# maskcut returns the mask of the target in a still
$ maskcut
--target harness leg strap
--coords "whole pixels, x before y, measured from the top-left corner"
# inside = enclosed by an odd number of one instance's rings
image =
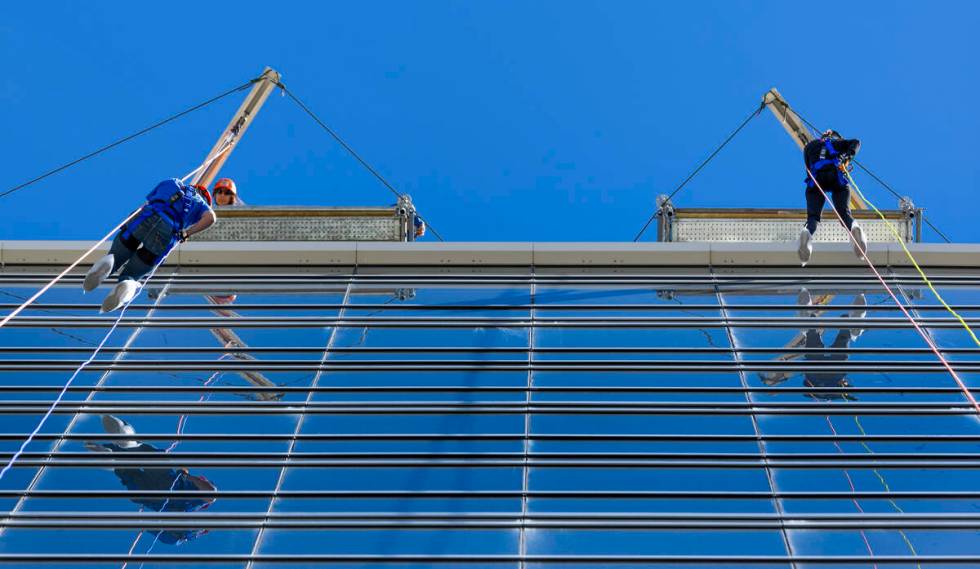
[[[140,241],[131,234],[127,235],[128,229],[124,227],[120,235],[120,241],[128,250],[132,251],[136,251],[140,245]]]
[[[159,255],[153,253],[144,247],[140,247],[136,252],[137,257],[148,265],[153,266],[159,261],[160,257]]]

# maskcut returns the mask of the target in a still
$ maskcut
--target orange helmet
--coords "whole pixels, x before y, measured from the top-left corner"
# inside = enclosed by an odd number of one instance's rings
[[[215,184],[213,188],[216,191],[220,189],[224,189],[230,191],[233,195],[237,195],[237,189],[234,181],[228,178],[223,178],[218,180]]]
[[[205,186],[202,185],[194,186],[194,187],[201,196],[206,201],[209,206],[212,206],[212,198],[210,193]]]

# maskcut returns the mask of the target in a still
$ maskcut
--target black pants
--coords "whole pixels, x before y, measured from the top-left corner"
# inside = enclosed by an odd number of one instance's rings
[[[844,372],[814,372],[805,372],[804,386],[814,388],[824,387],[828,388],[847,387],[848,383]],[[848,360],[848,353],[808,353],[804,356],[807,362],[838,362],[843,363]],[[805,344],[806,348],[821,349],[826,347],[823,340],[821,331],[814,329],[806,329],[805,334]],[[851,338],[851,330],[841,328],[830,347],[847,350],[850,346]],[[823,400],[850,399],[848,395],[835,392],[810,392],[808,396]]]
[[[815,172],[815,176],[821,188],[831,196],[834,207],[844,221],[846,228],[850,230],[854,221],[851,215],[849,206],[850,192],[849,186],[841,184],[837,171],[830,169]],[[812,235],[816,230],[817,225],[821,219],[821,213],[826,201],[824,196],[817,187],[808,185],[806,192],[807,215],[806,228]]]

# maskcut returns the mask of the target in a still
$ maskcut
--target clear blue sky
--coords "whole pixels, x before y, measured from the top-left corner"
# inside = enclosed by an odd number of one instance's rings
[[[279,69],[285,82],[401,190],[410,193],[434,226],[449,240],[630,240],[653,209],[655,194],[669,191],[730,132],[773,85],[813,121],[864,140],[861,158],[902,193],[910,194],[955,241],[980,241],[974,208],[979,183],[976,136],[980,5],[970,2],[866,2],[814,11],[813,5],[778,2],[561,2],[289,3],[4,3],[0,8],[0,49],[5,67],[0,82],[0,122],[4,127],[0,191],[257,75],[266,64]],[[199,164],[241,99],[229,99],[0,201],[0,239],[97,238],[133,208],[159,179],[182,175]],[[258,204],[383,205],[392,197],[287,99],[272,97],[222,173],[234,177],[247,201]],[[676,200],[682,206],[801,207],[803,174],[797,149],[768,112],[754,121]],[[881,206],[894,207],[894,199],[864,176],[857,179]]]

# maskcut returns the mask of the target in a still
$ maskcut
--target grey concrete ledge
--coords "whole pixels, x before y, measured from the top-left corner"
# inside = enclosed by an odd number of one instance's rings
[[[500,243],[303,242],[196,242],[181,244],[167,260],[167,265],[204,266],[213,265],[262,267],[267,266],[395,265],[416,266],[619,266],[770,266],[799,267],[794,244],[788,243]],[[67,265],[76,260],[92,243],[83,241],[0,241],[0,265]],[[949,267],[980,267],[980,244],[910,244],[909,249],[922,266]],[[847,244],[816,244],[810,266],[864,266]],[[907,267],[912,265],[901,247],[896,244],[872,244],[869,249],[872,260],[877,266]],[[82,263],[90,263],[109,248],[104,245]]]

